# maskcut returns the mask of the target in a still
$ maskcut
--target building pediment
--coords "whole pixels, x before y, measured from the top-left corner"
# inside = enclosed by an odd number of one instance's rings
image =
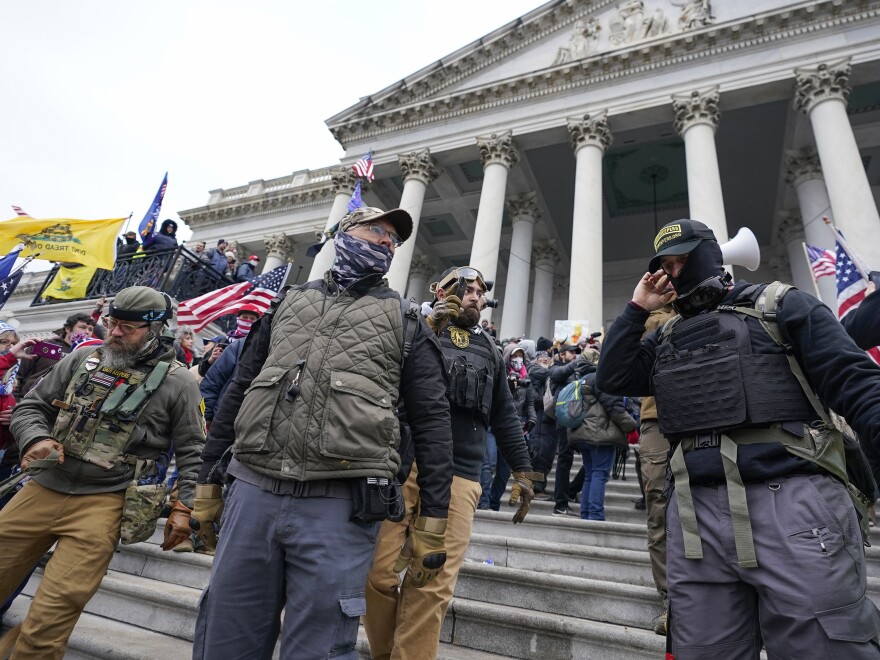
[[[771,46],[786,38],[798,38],[813,30],[833,28],[836,24],[877,17],[878,1],[844,3],[838,0],[793,3],[789,0],[574,0],[555,0],[362,101],[326,121],[331,131],[343,146],[355,141],[513,103],[524,102],[586,86],[606,84],[628,77],[649,75],[659,69],[752,48]]]

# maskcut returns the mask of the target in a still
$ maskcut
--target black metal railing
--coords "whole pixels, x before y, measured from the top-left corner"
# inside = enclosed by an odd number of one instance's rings
[[[187,300],[234,283],[233,279],[225,276],[185,247],[181,246],[176,249],[143,253],[121,257],[117,260],[113,270],[98,269],[92,278],[81,300],[97,299],[104,296],[110,297],[127,287],[139,285],[148,286],[167,293],[178,301]],[[56,264],[48,274],[43,284],[31,303],[31,307],[71,301],[68,299],[56,299],[43,296],[58,272],[60,265]]]

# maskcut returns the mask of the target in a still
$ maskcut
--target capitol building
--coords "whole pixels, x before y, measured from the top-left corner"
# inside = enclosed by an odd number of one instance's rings
[[[317,277],[332,263],[332,243],[313,258],[305,254],[319,234],[342,218],[357,181],[350,166],[371,149],[376,179],[363,188],[363,201],[372,207],[408,209],[415,223],[414,236],[396,251],[388,278],[393,289],[423,301],[430,285],[447,266],[471,264],[492,281],[499,306],[484,313],[499,326],[499,336],[551,336],[555,319],[583,320],[592,332],[607,327],[626,302],[653,253],[652,240],[658,226],[685,216],[707,223],[722,243],[747,226],[760,244],[761,265],[754,275],[734,266],[734,274],[756,281],[787,280],[837,309],[834,278],[824,277],[815,288],[802,243],[833,248],[834,240],[821,216],[830,216],[868,266],[880,271],[880,0],[553,0],[326,119],[327,127],[346,151],[341,163],[211,191],[205,205],[178,214],[210,248],[220,237],[236,241],[242,254],[259,254],[265,270],[292,261],[291,282]],[[26,287],[8,303],[24,323],[33,292]],[[41,309],[59,308],[46,328],[56,327],[74,302]]]

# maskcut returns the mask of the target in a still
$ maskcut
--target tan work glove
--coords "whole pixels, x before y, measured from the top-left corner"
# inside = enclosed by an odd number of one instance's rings
[[[447,524],[447,519],[420,517],[416,519],[413,531],[407,539],[393,568],[395,573],[399,573],[406,568],[407,572],[403,582],[403,587],[421,588],[440,573],[446,560],[445,535]]]
[[[168,551],[189,538],[192,533],[189,522],[192,511],[178,500],[175,502],[171,512],[168,516],[164,530],[164,541],[161,546],[163,551]]]
[[[30,446],[22,458],[20,465],[22,470],[25,470],[32,461],[47,458],[55,450],[58,454],[58,464],[64,463],[64,446],[52,438],[46,438],[37,442]]]
[[[519,503],[520,507],[514,515],[513,520],[514,523],[521,523],[525,518],[530,509],[530,503],[535,495],[532,486],[533,480],[543,481],[544,477],[542,473],[526,472],[514,472],[512,476],[514,480],[509,501],[509,505],[513,506]]]
[[[205,553],[213,555],[217,544],[217,536],[214,526],[214,522],[219,522],[223,510],[222,487],[217,484],[196,484],[194,504],[189,522],[189,526],[201,540],[205,548]]]

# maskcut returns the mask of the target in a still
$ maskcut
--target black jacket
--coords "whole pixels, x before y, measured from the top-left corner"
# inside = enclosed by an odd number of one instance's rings
[[[448,481],[452,472],[450,427],[445,382],[442,376],[444,367],[439,345],[423,320],[419,319],[410,354],[403,367],[400,386],[400,394],[408,412],[408,423],[411,430],[416,461],[419,466],[418,479],[422,516],[446,518],[448,514],[449,494]],[[245,391],[261,369],[269,354],[272,314],[266,314],[255,322],[245,341],[235,373],[215,413],[202,457],[203,462],[198,482],[206,484],[208,475],[214,465],[234,442],[234,422],[244,397]],[[379,287],[387,288],[382,279],[369,277],[350,286],[348,291],[357,291],[358,285],[363,285],[365,294]],[[325,283],[321,281],[302,285],[319,287],[329,296]]]
[[[880,346],[880,289],[865,297],[858,307],[840,320],[849,335],[860,348],[867,350],[876,346]]]
[[[781,300],[777,313],[777,321],[782,338],[789,343],[810,384],[825,405],[842,415],[863,440],[877,443],[880,439],[880,371],[867,355],[854,344],[829,308],[813,297],[793,289]],[[630,302],[615,321],[606,336],[597,374],[597,385],[603,391],[617,395],[640,396],[653,394],[651,376],[661,329],[641,339],[649,313]],[[754,481],[796,472],[814,472],[819,468],[794,456],[777,443],[738,446],[738,463],[743,480]],[[718,447],[688,453],[685,458],[692,481],[723,481],[724,473]],[[773,341],[756,320],[749,316],[748,321],[753,352],[762,352],[761,347]],[[750,283],[740,281],[722,300],[721,304],[731,304]]]

